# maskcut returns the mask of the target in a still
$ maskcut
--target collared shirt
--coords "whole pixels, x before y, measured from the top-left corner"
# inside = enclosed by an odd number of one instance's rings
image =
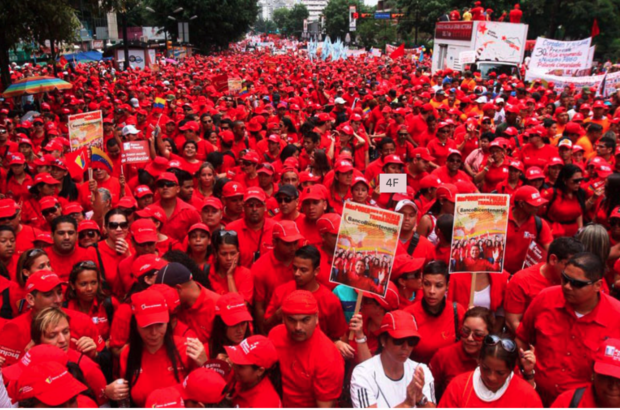
[[[232,401],[233,406],[239,408],[282,408],[282,403],[279,396],[268,377],[264,377],[257,385],[246,391],[240,391],[240,384],[237,384]]]
[[[208,343],[211,333],[213,327],[213,323],[215,315],[215,306],[220,296],[215,293],[199,285],[201,289],[201,293],[195,303],[191,307],[182,309],[178,315],[178,319],[186,324],[197,334],[199,339],[203,344]]]
[[[251,269],[254,279],[254,298],[256,302],[263,302],[265,309],[271,298],[273,293],[277,287],[289,281],[293,280],[293,270],[292,263],[285,264],[276,258],[272,250],[263,255],[253,264]],[[323,262],[323,256],[320,261]]]
[[[514,273],[522,269],[524,259],[530,244],[534,239],[542,248],[554,241],[548,222],[541,218],[542,226],[539,236],[537,233],[535,218],[536,217],[532,216],[522,224],[518,226],[513,216],[512,207],[509,214],[506,241],[506,249],[510,251],[505,252],[504,261],[504,269],[509,272]]]
[[[600,299],[594,310],[580,318],[577,317],[574,310],[566,301],[560,286],[554,286],[544,290],[533,300],[516,332],[517,337],[526,343],[534,345],[536,349],[536,380],[537,388],[546,406],[550,405],[558,395],[567,390],[588,385],[591,378],[594,358],[602,341],[608,338],[620,338],[620,302],[602,293],[598,293]]]
[[[442,394],[453,379],[458,375],[475,370],[478,365],[477,357],[472,357],[466,354],[463,348],[462,341],[450,345],[439,349],[433,356],[429,364],[429,368],[433,374],[435,381],[435,387],[439,397]]]
[[[598,406],[595,399],[593,385],[591,384],[586,387],[584,391],[581,399],[578,404],[576,408],[597,408]],[[553,408],[569,408],[573,397],[575,393],[576,389],[571,389],[561,394],[553,403],[550,407]]]
[[[541,274],[542,267],[546,264],[542,262],[522,270],[513,275],[507,287],[504,306],[507,313],[520,314],[524,314],[532,301],[542,290],[555,284]]]
[[[225,229],[236,231],[238,236],[240,256],[239,265],[243,266],[247,268],[251,268],[254,261],[255,253],[260,251],[260,256],[273,249],[272,240],[272,233],[275,222],[269,218],[265,218],[263,227],[258,230],[249,229],[244,218],[232,222],[227,225]]]
[[[161,230],[162,233],[182,243],[187,233],[192,225],[202,222],[201,216],[194,207],[181,200],[180,198],[176,198],[176,205],[174,210]],[[159,201],[154,204],[161,207],[161,201]]]

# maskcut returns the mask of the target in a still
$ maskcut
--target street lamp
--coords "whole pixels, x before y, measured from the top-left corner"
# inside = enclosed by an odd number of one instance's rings
[[[190,18],[189,20],[191,21],[197,19],[198,17],[199,16],[195,15],[191,17]]]
[[[177,19],[171,16],[167,16],[167,18],[173,21],[177,21],[175,20]]]
[[[173,14],[175,14],[180,12],[184,10],[183,6],[178,8],[173,11]]]
[[[154,9],[148,6],[147,6],[144,8],[148,11],[152,13],[156,13]]]

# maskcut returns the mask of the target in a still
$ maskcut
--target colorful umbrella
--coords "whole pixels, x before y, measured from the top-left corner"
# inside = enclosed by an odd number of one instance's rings
[[[2,94],[6,98],[15,97],[27,94],[35,94],[57,90],[71,89],[73,85],[58,78],[47,76],[36,76],[30,77],[18,81],[10,85]]]

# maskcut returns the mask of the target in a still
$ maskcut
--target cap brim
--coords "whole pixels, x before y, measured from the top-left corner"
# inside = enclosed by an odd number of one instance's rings
[[[614,365],[607,363],[599,362],[595,362],[594,367],[594,371],[595,373],[620,379],[620,365]]]
[[[34,396],[40,401],[49,406],[58,406],[68,401],[79,394],[87,390],[86,386],[74,378],[67,378],[67,382],[61,388],[51,389],[41,394]]]
[[[166,310],[165,312],[161,312],[150,314],[144,314],[134,315],[136,319],[137,325],[143,328],[154,324],[169,323],[169,312]]]
[[[239,311],[234,313],[230,313],[225,315],[220,315],[224,323],[228,326],[234,326],[240,323],[245,322],[250,322],[254,320],[247,310],[242,310],[244,311]]]
[[[548,200],[541,198],[537,198],[539,199],[526,201],[529,205],[536,206],[541,206],[549,202],[548,201]]]
[[[51,291],[60,285],[66,285],[69,283],[64,281],[58,280],[58,281],[47,283],[45,283],[33,290],[36,290],[40,292],[49,292]]]
[[[251,195],[249,196],[244,198],[244,202],[248,202],[250,200],[255,199],[261,201],[262,203],[266,203],[265,198],[257,196],[258,195]]]
[[[156,234],[154,235],[144,235],[138,236],[134,235],[133,238],[136,243],[140,244],[152,242],[157,242],[158,238]]]
[[[294,235],[286,237],[276,237],[279,239],[285,242],[289,243],[305,239],[302,235],[298,234]]]
[[[420,335],[417,330],[411,329],[405,329],[401,330],[388,330],[387,332],[392,338],[396,339],[400,339],[412,337],[416,337],[420,340]]]
[[[241,348],[234,349],[229,346],[224,346],[225,350],[227,353],[229,358],[233,364],[242,365],[251,365],[256,364],[249,360],[248,357],[243,352]]]
[[[20,361],[14,364],[9,366],[2,369],[2,375],[5,381],[17,381],[23,372],[24,370],[20,359]]]

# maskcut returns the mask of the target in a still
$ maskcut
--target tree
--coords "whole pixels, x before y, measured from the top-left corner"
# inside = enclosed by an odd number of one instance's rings
[[[255,24],[254,25],[254,29],[256,32],[263,33],[271,33],[276,31],[277,27],[275,23],[271,20],[266,20],[261,17],[263,16],[259,16]]]
[[[309,12],[307,8],[304,4],[295,4],[289,13],[286,28],[287,32],[286,35],[289,36],[293,35],[299,38],[303,30],[303,21],[309,17]]]
[[[434,32],[435,25],[439,17],[452,9],[450,0],[398,0],[397,4],[404,16],[399,22],[398,29],[399,33],[408,34],[416,30],[416,29],[432,37]],[[488,5],[485,1],[485,7]]]
[[[349,30],[349,6],[355,5],[358,13],[368,12],[370,9],[362,4],[359,0],[330,0],[323,11],[323,15],[325,18],[325,30],[332,40],[339,38],[343,41]]]
[[[272,19],[275,24],[277,28],[281,33],[285,32],[289,17],[290,12],[288,8],[283,7],[277,9],[273,11],[272,15]]]

